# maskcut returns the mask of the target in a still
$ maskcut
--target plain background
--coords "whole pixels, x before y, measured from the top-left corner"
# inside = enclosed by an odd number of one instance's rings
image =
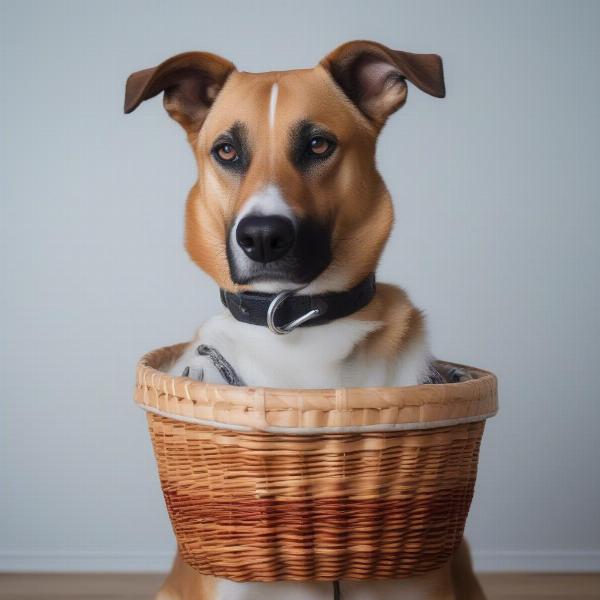
[[[165,115],[159,98],[145,104],[132,115],[122,115],[124,81],[130,72],[155,65],[172,54],[193,49],[223,54],[245,71],[309,67],[343,41],[366,37],[408,51],[437,52],[444,57],[448,95],[441,101],[411,88],[406,107],[391,119],[381,138],[377,160],[395,200],[398,222],[381,264],[378,278],[403,285],[427,312],[437,356],[494,370],[500,379],[501,414],[487,424],[477,488],[467,530],[479,569],[600,570],[599,367],[599,184],[600,2],[449,2],[350,1],[196,2],[1,2],[2,219],[0,491],[0,568],[6,570],[147,570],[167,568],[174,543],[159,487],[143,413],[132,404],[135,362],[146,350],[188,338],[201,321],[220,309],[216,286],[190,263],[182,247],[183,205],[195,175],[192,155],[178,126]]]

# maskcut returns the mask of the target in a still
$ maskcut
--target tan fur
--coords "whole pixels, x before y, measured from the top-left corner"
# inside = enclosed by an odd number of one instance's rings
[[[215,596],[216,582],[214,578],[210,576],[202,575],[187,565],[182,559],[178,551],[177,552],[171,571],[160,590],[156,596],[156,600],[213,600]]]
[[[424,318],[420,310],[413,305],[405,291],[398,287],[388,284],[378,283],[375,297],[370,304],[356,314],[355,317],[365,320],[382,322],[383,326],[367,337],[360,347],[372,356],[389,360],[398,356],[416,340],[423,336],[425,332]]]
[[[474,573],[473,568],[470,551],[466,541],[463,537],[462,543],[450,562],[451,576],[455,596],[456,600],[486,600],[485,595]]]
[[[226,290],[243,291],[231,278],[226,250],[228,231],[248,199],[269,185],[277,186],[296,217],[310,216],[331,226],[332,262],[317,279],[325,282],[327,292],[350,288],[374,271],[392,227],[393,211],[390,196],[375,164],[376,139],[388,116],[406,102],[408,80],[432,96],[445,96],[441,58],[432,54],[415,54],[392,50],[375,42],[358,41],[344,44],[325,57],[316,68],[282,72],[252,73],[238,72],[229,61],[208,53],[193,52],[176,56],[154,68],[134,73],[127,82],[125,112],[132,112],[141,102],[164,90],[165,109],[185,130],[197,162],[198,179],[187,196],[185,237],[186,248],[193,261]],[[379,283],[375,298],[353,317],[384,324],[366,338],[356,350],[374,358],[394,361],[425,335],[424,318],[402,289]],[[464,543],[452,561],[435,572],[397,585],[401,597],[437,600],[480,600],[484,597],[473,573],[468,549]],[[290,130],[300,121],[309,120],[335,134],[339,147],[329,160],[309,172],[300,173],[288,158]],[[214,578],[197,574],[177,556],[171,573],[157,596],[158,600],[215,600],[218,582]],[[242,178],[220,167],[210,155],[215,140],[238,121],[246,125],[252,157],[248,170]],[[268,109],[274,83],[278,86],[276,110],[273,114]],[[373,582],[374,591],[386,588],[385,582]],[[362,86],[355,94],[352,86]],[[389,590],[380,594],[391,597]]]
[[[376,132],[345,97],[322,67],[307,70],[254,74],[236,72],[231,75],[208,115],[197,139],[191,141],[199,171],[198,181],[188,196],[186,216],[186,247],[194,262],[218,282],[220,287],[232,290],[238,289],[230,279],[225,247],[227,230],[249,197],[270,183],[278,185],[292,210],[300,217],[308,214],[320,220],[329,218],[333,221],[332,242],[333,262],[322,277],[342,272],[349,285],[355,284],[375,269],[393,222],[393,212],[389,195],[375,166],[374,155]],[[288,137],[291,126],[303,119],[310,119],[332,131],[338,139],[342,151],[330,162],[308,177],[297,172],[287,157]],[[214,139],[238,120],[247,124],[253,154],[252,165],[242,181],[223,171],[210,159],[209,152]],[[278,83],[277,126],[273,132],[269,129],[267,108],[271,86]]]

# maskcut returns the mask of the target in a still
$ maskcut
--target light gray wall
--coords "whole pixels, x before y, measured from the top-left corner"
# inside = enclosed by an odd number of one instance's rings
[[[2,218],[0,512],[0,569],[150,569],[166,567],[174,544],[157,480],[143,413],[131,404],[135,361],[146,350],[184,339],[219,306],[216,286],[192,265],[182,249],[183,198],[194,179],[194,164],[183,135],[155,99],[127,118],[121,113],[125,76],[183,50],[205,49],[227,56],[245,71],[308,67],[341,42],[358,37],[377,40],[399,49],[439,52],[444,57],[449,97],[441,102],[411,89],[407,106],[390,120],[379,145],[379,163],[397,205],[397,225],[380,269],[380,279],[403,284],[428,314],[437,355],[493,369],[500,377],[501,414],[490,422],[484,439],[477,491],[468,528],[479,567],[489,569],[600,569],[599,368],[599,182],[600,2],[293,1],[229,2],[1,2]]]

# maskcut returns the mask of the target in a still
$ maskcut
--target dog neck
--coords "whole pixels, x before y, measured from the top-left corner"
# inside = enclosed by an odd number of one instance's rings
[[[373,272],[350,290],[310,295],[301,293],[301,290],[285,291],[275,294],[256,292],[234,293],[221,289],[221,300],[225,307],[229,309],[234,318],[244,323],[269,327],[275,333],[281,334],[288,333],[297,327],[321,325],[353,314],[368,305],[375,295],[375,277]]]

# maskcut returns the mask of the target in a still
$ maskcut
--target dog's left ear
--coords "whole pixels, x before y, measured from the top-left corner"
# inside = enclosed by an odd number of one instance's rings
[[[379,43],[367,41],[354,41],[342,45],[325,57],[320,63],[331,75],[347,96],[361,111],[365,116],[381,128],[388,116],[400,108],[406,100],[407,94],[406,79],[426,93],[442,99],[445,95],[442,60],[437,54],[417,54],[393,50]]]
[[[136,109],[142,102],[164,91],[163,105],[171,117],[178,122],[191,134],[199,130],[212,104],[231,73],[235,70],[235,66],[229,61],[219,56],[204,52],[188,52],[171,57],[156,67],[136,72],[130,75],[126,84],[124,111],[129,113]]]

